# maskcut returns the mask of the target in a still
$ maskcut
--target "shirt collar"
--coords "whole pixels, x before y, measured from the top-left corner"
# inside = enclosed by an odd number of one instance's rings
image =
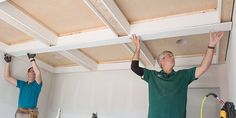
[[[175,74],[175,70],[171,70],[173,71],[169,74],[165,73],[162,69],[160,72],[160,73],[163,77],[168,78]]]

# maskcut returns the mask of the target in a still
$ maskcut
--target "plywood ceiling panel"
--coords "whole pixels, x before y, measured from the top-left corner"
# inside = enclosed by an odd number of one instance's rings
[[[78,66],[78,64],[76,64],[70,60],[56,52],[48,52],[50,53],[45,53],[37,54],[37,59],[38,59],[54,67],[70,66]]]
[[[32,38],[24,33],[20,31],[12,26],[1,20],[0,21],[0,40],[1,42],[6,44],[8,45],[12,45],[14,44],[26,42],[32,40]]]
[[[163,39],[147,41],[145,43],[151,52],[154,57],[156,58],[161,52],[165,50],[169,50],[173,52],[175,56],[182,56],[180,57],[189,56],[197,56],[205,54],[206,49],[207,49],[209,38],[209,34],[200,34],[202,35],[198,35],[186,36],[178,37]],[[179,44],[176,44],[176,41],[180,39],[182,39],[184,40],[183,45]],[[221,40],[227,40],[227,33],[225,33],[225,35],[223,39]]]
[[[76,33],[103,27],[104,29],[105,25],[99,19],[88,7],[83,1],[84,0],[11,0],[12,1],[11,3],[27,13],[40,22],[59,35],[66,35],[72,33]]]
[[[131,23],[144,20],[150,19],[163,17],[173,15],[186,13],[211,9],[215,9],[217,6],[217,0],[115,0],[115,1],[121,10],[127,18]]]
[[[113,62],[117,62],[121,61],[120,62],[124,61],[131,60],[132,55],[122,46],[124,45],[112,45],[108,46],[104,46],[100,47],[88,48],[80,49],[82,52],[90,57],[98,63],[104,63]]]

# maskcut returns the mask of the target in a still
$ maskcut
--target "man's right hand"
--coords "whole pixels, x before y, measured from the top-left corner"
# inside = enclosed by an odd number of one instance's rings
[[[140,45],[140,38],[135,35],[137,34],[133,34],[132,37],[132,41],[135,45],[136,46],[136,50],[140,50],[141,46]]]
[[[7,54],[4,54],[4,60],[8,63],[12,62],[11,61],[11,56]]]

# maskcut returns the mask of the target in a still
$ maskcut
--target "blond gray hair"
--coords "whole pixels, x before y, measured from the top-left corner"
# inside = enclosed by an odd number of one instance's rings
[[[164,57],[166,53],[169,53],[173,54],[171,51],[167,50],[164,51],[158,55],[157,60],[158,63],[161,67],[160,62]]]

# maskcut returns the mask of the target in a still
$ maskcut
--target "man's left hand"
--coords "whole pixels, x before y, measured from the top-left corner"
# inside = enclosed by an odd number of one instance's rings
[[[220,40],[223,36],[224,32],[213,32],[215,33],[210,33],[210,37],[209,44],[208,46],[212,47],[216,47],[215,46]]]

